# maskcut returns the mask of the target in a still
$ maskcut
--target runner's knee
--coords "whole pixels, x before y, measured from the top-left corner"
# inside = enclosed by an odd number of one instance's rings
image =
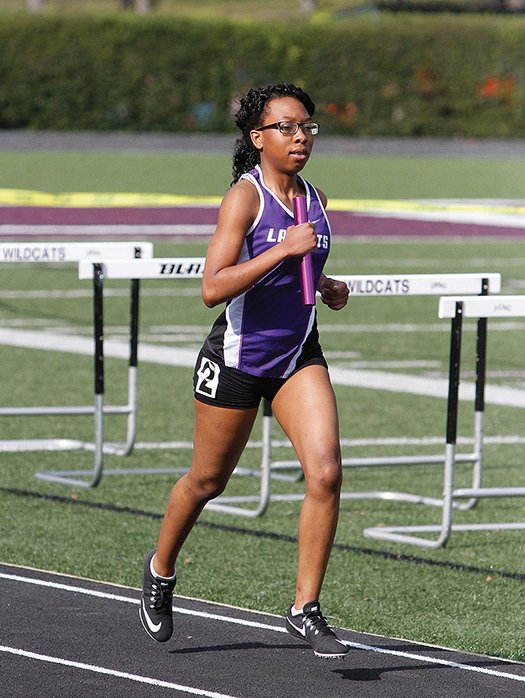
[[[200,501],[208,501],[213,499],[220,495],[224,490],[228,482],[229,477],[221,473],[217,475],[194,475],[190,470],[188,481],[189,479],[189,485],[195,497]]]
[[[339,459],[332,459],[319,460],[312,466],[305,471],[305,476],[307,493],[320,497],[338,495],[340,491],[342,482],[342,469]]]

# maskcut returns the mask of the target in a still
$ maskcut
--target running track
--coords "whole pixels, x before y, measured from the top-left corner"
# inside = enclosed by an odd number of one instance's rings
[[[306,645],[285,633],[281,617],[179,597],[174,598],[175,634],[166,645],[155,644],[143,631],[138,620],[139,590],[0,563],[0,593],[3,609],[0,631],[0,660],[3,695],[13,698],[55,698],[70,696],[116,698],[134,698],[194,695],[215,698],[384,698],[518,698],[525,695],[525,664],[343,630],[338,635],[352,647],[348,656],[340,660],[317,659]]]
[[[132,207],[104,207],[0,206],[0,239],[66,239],[82,237],[115,236],[119,239],[126,237],[134,239],[142,238],[167,239],[190,235],[210,236],[217,218],[217,206],[211,205],[206,206]],[[525,216],[516,214],[509,220],[509,216],[487,215],[455,216],[449,212],[417,213],[411,212],[361,211],[330,210],[329,213],[333,234],[337,236],[416,236],[420,237],[439,236],[525,236]]]

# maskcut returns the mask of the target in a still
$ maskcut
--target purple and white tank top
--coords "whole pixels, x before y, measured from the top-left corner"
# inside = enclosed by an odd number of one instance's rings
[[[205,351],[222,360],[226,365],[256,376],[285,378],[293,371],[307,337],[314,327],[316,318],[315,306],[303,306],[300,282],[300,258],[290,258],[280,263],[247,291],[229,301],[225,310],[216,320],[205,342]],[[259,196],[259,210],[256,218],[246,235],[238,262],[242,263],[257,256],[283,239],[289,226],[294,224],[293,212],[285,206],[265,184],[261,168],[257,166],[241,177],[256,186]],[[324,208],[314,187],[301,177],[306,192],[308,220],[316,223],[317,249],[311,254],[315,289],[317,286],[330,249],[331,230]]]

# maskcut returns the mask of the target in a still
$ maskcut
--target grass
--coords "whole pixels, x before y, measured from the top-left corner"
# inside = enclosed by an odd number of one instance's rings
[[[197,19],[221,19],[269,21],[292,21],[303,13],[301,0],[268,0],[264,3],[254,0],[201,0],[197,3],[192,0],[152,0],[152,14],[163,16],[186,17]],[[85,13],[110,14],[118,12],[122,13],[120,1],[113,0],[44,0],[44,11],[48,13],[73,14]],[[372,12],[375,4],[362,0],[317,0],[315,4],[316,8],[312,16],[317,21],[327,21],[351,19],[355,10]],[[23,12],[26,7],[26,0],[3,0],[0,12]],[[459,0],[457,6],[472,6],[474,12],[479,10],[475,0]]]
[[[523,536],[518,532],[453,534],[447,549],[423,552],[415,547],[363,539],[362,528],[381,523],[437,523],[439,511],[401,503],[361,501],[343,503],[337,539],[322,599],[336,623],[363,631],[397,636],[516,659],[525,659],[524,624],[509,612],[523,601]],[[173,476],[105,477],[97,489],[85,491],[35,480],[34,473],[43,469],[91,468],[91,453],[20,453],[3,454],[0,475],[0,500],[6,534],[0,541],[0,560],[139,587],[142,555],[153,545]],[[295,537],[298,508],[297,503],[273,503],[264,517],[253,521],[206,511],[183,549],[179,593],[279,613],[287,606],[293,587],[296,547],[287,537]],[[427,332],[429,324],[437,325],[435,300],[413,298],[389,302],[384,299],[355,299],[347,313],[337,315],[320,308],[323,339],[326,352],[352,352],[347,359],[332,360],[334,365],[351,365],[355,356],[375,367],[385,360],[430,361],[435,368],[403,369],[410,374],[446,373],[448,332]],[[1,374],[5,404],[91,403],[91,357],[0,347]],[[441,436],[444,431],[444,404],[442,400],[337,386],[343,437]],[[89,285],[85,299],[13,299],[13,289],[79,288],[75,270],[65,267],[3,268],[1,288],[11,291],[11,298],[0,302],[2,323],[31,328],[36,319],[62,331],[90,335]],[[140,368],[138,441],[188,440],[191,433],[191,370],[145,363]],[[157,296],[155,281],[143,288],[141,332],[164,346],[195,346],[215,315],[200,304],[195,282],[184,282],[187,296]],[[411,262],[418,258],[425,270],[448,271],[490,268],[504,273],[508,285],[517,277],[516,259],[524,259],[525,244],[486,242],[481,258],[475,242],[457,242],[452,245],[411,242]],[[356,491],[390,488],[439,494],[441,468],[423,467],[354,469],[345,473],[346,487]],[[352,242],[334,246],[333,261],[359,272],[396,262],[396,269],[413,272],[402,244]],[[89,418],[2,418],[3,438],[42,438],[50,435],[91,438]],[[486,482],[524,484],[520,445],[486,448]],[[490,368],[504,370],[519,368],[523,333],[494,330],[490,338]],[[106,456],[106,467],[186,466],[187,450],[138,450],[127,460]],[[523,519],[522,500],[483,500],[475,511],[458,515],[457,522]],[[490,406],[487,410],[487,434],[521,434],[521,409]],[[126,372],[124,361],[107,360],[107,401],[123,401]],[[120,283],[123,296],[106,300],[108,336],[113,336],[127,320],[127,293]],[[421,329],[413,334],[374,332],[369,324],[382,326],[393,318],[400,324],[417,321]],[[158,255],[201,254],[201,245],[156,245]],[[256,492],[257,479],[233,478],[229,494]],[[118,417],[106,419],[108,440],[122,439],[125,426]],[[472,409],[462,404],[460,422],[462,435],[471,436]],[[465,340],[465,370],[470,370],[473,332],[468,328]],[[260,457],[257,450],[247,450],[242,463],[256,468]],[[274,492],[300,491],[301,485],[274,483]],[[370,447],[346,450],[346,455],[371,455]],[[460,469],[460,481],[468,479],[464,467]],[[512,378],[491,379],[511,385]],[[277,451],[276,456],[289,456],[289,451]],[[393,452],[376,446],[374,452]],[[201,328],[192,335],[185,328]]]
[[[215,19],[260,20],[288,20],[296,18],[301,11],[301,5],[300,0],[269,0],[265,3],[261,3],[256,0],[235,0],[231,1],[201,0],[197,3],[187,0],[154,0],[152,4],[154,14],[163,16],[186,17],[197,19]],[[77,13],[91,13],[104,14],[116,12],[122,12],[120,2],[115,0],[45,0],[46,12]],[[317,15],[330,17],[362,4],[359,0],[317,0]],[[26,4],[25,0],[4,0],[3,7],[5,11],[24,11]]]
[[[51,192],[131,192],[221,196],[228,187],[231,179],[231,157],[227,154],[212,153],[164,154],[148,154],[61,152],[23,153],[0,151],[0,188],[36,189]],[[525,171],[520,160],[493,160],[478,158],[452,158],[433,156],[412,156],[314,155],[306,175],[333,198],[525,198]]]
[[[525,623],[522,615],[525,549],[522,532],[514,531],[454,533],[446,549],[433,550],[363,538],[365,526],[438,523],[440,516],[436,509],[390,501],[343,501],[337,536],[322,599],[333,623],[361,630],[525,661]],[[36,471],[92,467],[92,453],[78,452],[3,452],[0,469],[0,560],[139,587],[143,556],[154,544],[174,475],[105,477],[98,488],[84,491],[35,479]],[[294,585],[298,503],[272,503],[264,516],[253,520],[206,511],[184,547],[179,567],[179,593],[280,614],[288,606]],[[437,321],[437,299],[356,298],[342,314],[318,308],[323,345],[333,365],[352,367],[357,360],[373,370],[420,376],[446,376],[448,356],[448,322]],[[335,243],[327,269],[344,273],[494,271],[503,273],[504,293],[519,292],[525,255],[524,239],[380,241],[359,239]],[[40,154],[1,154],[0,186],[62,191],[164,191],[186,193],[173,156],[146,157]],[[78,281],[72,265],[4,265],[0,279],[0,326],[52,330],[91,337],[90,283]],[[411,158],[411,167],[399,166],[410,178],[405,187],[377,175],[375,158],[349,158],[340,164],[355,180],[340,184],[341,171],[329,166],[332,157],[315,161],[320,169],[306,173],[315,181],[324,174],[330,196],[410,196],[408,182],[425,181],[425,196],[472,196],[475,177],[480,197],[491,195],[506,171],[504,165],[496,176],[483,161],[465,162],[445,178],[433,159]],[[4,405],[91,404],[93,357],[0,346],[0,376]],[[391,437],[443,437],[445,428],[445,400],[337,385],[342,435],[345,439]],[[192,432],[191,369],[142,362],[139,371],[138,441],[189,440]],[[160,282],[143,282],[141,305],[141,334],[144,342],[170,347],[196,348],[216,315],[200,303],[198,282],[184,281],[175,290]],[[345,470],[346,490],[396,489],[440,496],[441,467],[415,466]],[[523,388],[523,322],[510,331],[494,320],[489,329],[489,383]],[[92,427],[90,418],[0,418],[2,438],[43,438],[51,435],[91,439]],[[523,445],[486,445],[486,484],[524,485]],[[475,510],[456,514],[455,522],[523,521],[523,499],[482,499]],[[181,449],[136,450],[128,459],[106,456],[105,467],[187,466],[189,451]],[[127,284],[114,282],[106,302],[106,333],[108,338],[125,335],[128,312]],[[487,405],[486,436],[522,435],[523,413],[518,407]],[[109,403],[125,402],[126,362],[108,358],[106,370],[106,398]],[[207,179],[197,180],[192,192],[220,194],[224,189],[224,158],[208,158]],[[204,255],[204,243],[155,243],[155,255]],[[347,456],[418,452],[424,447],[377,446],[344,448]],[[471,380],[474,335],[472,322],[465,325],[463,380]],[[257,492],[258,479],[233,477],[228,494]],[[126,432],[122,417],[106,419],[107,440],[121,440]],[[472,405],[460,404],[460,435],[472,435]],[[64,290],[61,298],[25,298],[26,290]],[[241,464],[257,468],[261,456],[257,449],[247,449]],[[274,482],[273,492],[301,492],[301,484]],[[507,196],[520,196],[520,179],[513,190],[509,176]],[[468,482],[468,467],[459,467],[458,482]],[[275,458],[290,457],[289,449],[275,449]],[[392,325],[413,325],[412,332],[395,331]],[[85,297],[70,297],[67,290],[85,290]],[[361,175],[367,169],[376,176],[364,181]],[[409,362],[397,367],[385,364],[394,361]]]

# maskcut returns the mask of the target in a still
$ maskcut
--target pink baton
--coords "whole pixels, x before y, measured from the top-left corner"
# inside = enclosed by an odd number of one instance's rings
[[[302,259],[300,266],[300,273],[303,305],[307,306],[311,306],[315,305],[315,291],[313,283],[313,275],[311,254],[306,254]],[[293,204],[294,220],[296,225],[307,222],[307,217],[306,196],[297,196],[293,198]]]

